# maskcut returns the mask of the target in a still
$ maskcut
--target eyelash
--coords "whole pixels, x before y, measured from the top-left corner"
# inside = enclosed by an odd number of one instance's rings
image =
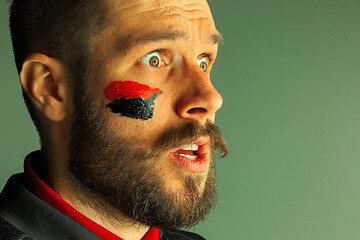
[[[209,62],[209,66],[213,65],[215,61],[215,58],[213,53],[206,53],[201,56],[204,57],[208,58]]]
[[[164,49],[157,49],[155,50],[150,52],[146,55],[157,52],[158,53],[163,55],[165,51]]]

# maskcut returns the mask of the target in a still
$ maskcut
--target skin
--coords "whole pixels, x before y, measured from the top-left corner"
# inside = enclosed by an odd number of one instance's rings
[[[211,54],[215,60],[219,45],[219,37],[209,8],[205,0],[186,0],[174,1],[152,0],[134,0],[130,1],[106,0],[110,10],[109,14],[113,20],[111,26],[93,40],[91,46],[94,53],[91,76],[89,80],[92,99],[100,111],[108,120],[108,124],[115,133],[134,142],[144,149],[151,149],[156,138],[170,126],[175,126],[190,120],[196,120],[204,124],[208,119],[214,122],[215,112],[222,106],[222,98],[210,81],[209,75],[213,63],[209,62],[208,68],[205,72],[199,65],[198,60],[203,59],[205,54]],[[59,60],[40,54],[32,54],[24,63],[20,78],[22,86],[33,102],[45,134],[42,140],[42,152],[44,156],[43,169],[39,170],[45,182],[61,197],[89,218],[126,240],[139,239],[147,232],[149,226],[131,226],[127,223],[131,221],[120,215],[117,223],[112,222],[102,213],[90,208],[77,199],[71,186],[66,163],[68,158],[66,154],[70,137],[71,116],[73,111],[72,98],[73,89],[71,72]],[[105,107],[108,101],[104,95],[104,90],[112,81],[133,81],[160,89],[164,92],[155,99],[154,117],[146,121],[118,116]],[[162,157],[155,166],[168,191],[181,192],[184,188],[182,178],[186,175],[200,175],[205,183],[207,173],[190,173],[174,163],[167,157]],[[165,62],[158,67],[149,66],[144,60],[144,56],[158,49],[162,49],[161,59]]]

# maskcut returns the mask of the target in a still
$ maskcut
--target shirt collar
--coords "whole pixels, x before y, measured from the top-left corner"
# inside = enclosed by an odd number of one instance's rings
[[[95,222],[90,219],[78,211],[58,195],[47,185],[40,178],[34,171],[32,167],[37,161],[40,157],[40,150],[35,152],[31,153],[25,158],[24,165],[24,184],[26,188],[40,199],[72,219],[85,227],[102,239],[111,240],[124,240]],[[157,228],[150,228],[149,230],[141,240],[159,240],[159,234],[160,230]]]

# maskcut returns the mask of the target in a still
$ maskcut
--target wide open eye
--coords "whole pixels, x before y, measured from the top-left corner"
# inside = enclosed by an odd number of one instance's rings
[[[155,52],[150,53],[141,58],[140,61],[141,61],[146,64],[152,67],[160,67],[165,65],[165,63],[162,59],[161,54],[159,51],[155,51]]]
[[[207,57],[202,57],[198,59],[197,62],[200,68],[205,72],[207,71],[208,67],[209,61]]]

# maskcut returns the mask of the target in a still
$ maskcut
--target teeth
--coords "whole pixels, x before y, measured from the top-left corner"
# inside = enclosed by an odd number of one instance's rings
[[[197,158],[197,156],[191,155],[179,154],[179,155],[187,158],[191,160],[196,160]]]
[[[198,149],[198,145],[196,144],[191,144],[187,145],[183,147],[182,146],[182,150],[188,150],[197,151]]]

